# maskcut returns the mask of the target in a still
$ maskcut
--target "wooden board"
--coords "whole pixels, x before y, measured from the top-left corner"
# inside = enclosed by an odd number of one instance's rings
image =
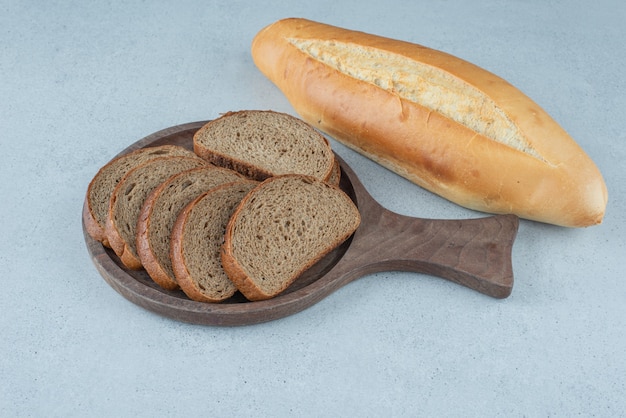
[[[249,302],[238,293],[227,301],[217,304],[191,301],[182,291],[168,291],[161,288],[151,280],[145,271],[133,271],[125,268],[113,251],[91,238],[83,227],[85,240],[94,264],[106,282],[128,300],[148,310],[173,319],[195,324],[227,326],[246,325],[270,321],[302,311],[353,280],[375,272],[396,270],[416,272],[441,277],[496,298],[505,298],[511,293],[513,284],[511,253],[519,222],[515,215],[499,215],[467,220],[437,220],[408,217],[387,210],[371,197],[351,169],[341,158],[337,157],[341,165],[342,173],[340,187],[353,199],[362,216],[361,225],[352,237],[301,276],[282,294],[270,300]],[[206,122],[202,121],[171,127],[155,133],[134,143],[118,155],[124,154],[139,148],[168,144],[177,144],[192,150],[192,135]]]

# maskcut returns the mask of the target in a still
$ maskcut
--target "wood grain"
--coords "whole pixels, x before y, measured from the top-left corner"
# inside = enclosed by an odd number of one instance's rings
[[[321,300],[339,288],[356,279],[375,272],[396,270],[409,271],[440,277],[467,287],[494,298],[504,298],[510,295],[513,285],[513,276],[511,254],[519,223],[515,215],[499,215],[467,220],[442,220],[408,217],[389,211],[373,199],[350,168],[341,158],[337,156],[342,170],[341,188],[354,200],[362,216],[361,225],[350,239],[306,272],[282,294],[272,299],[255,302],[246,301],[239,293],[224,303],[214,304],[191,301],[180,291],[166,291],[152,281],[145,271],[132,271],[125,268],[114,253],[93,239],[84,231],[87,248],[98,271],[109,285],[128,300],[145,309],[176,320],[196,324],[225,326],[246,325],[270,321],[300,312]],[[134,143],[118,155],[143,147],[167,144],[176,144],[191,149],[193,134],[207,121],[200,121],[164,129]]]

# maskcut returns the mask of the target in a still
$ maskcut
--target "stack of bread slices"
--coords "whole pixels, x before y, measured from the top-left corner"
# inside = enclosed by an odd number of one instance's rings
[[[143,268],[156,284],[167,290],[181,289],[190,299],[202,302],[219,302],[229,299],[238,291],[251,301],[271,298],[281,293],[307,269],[351,236],[360,224],[360,215],[352,200],[339,188],[340,168],[327,140],[308,124],[290,115],[271,111],[246,110],[227,113],[203,126],[193,137],[193,151],[177,145],[165,145],[142,148],[114,159],[99,170],[88,186],[83,213],[85,229],[92,238],[113,250],[126,268],[136,270]]]

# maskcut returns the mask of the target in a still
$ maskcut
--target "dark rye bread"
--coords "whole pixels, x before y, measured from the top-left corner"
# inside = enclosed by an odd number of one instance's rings
[[[327,181],[329,183],[336,186],[339,186],[341,178],[341,168],[339,163],[337,159],[335,159],[333,166],[333,170],[331,174],[331,175]]]
[[[113,159],[99,170],[89,184],[83,208],[83,219],[87,233],[95,240],[101,242],[106,246],[110,246],[106,237],[105,230],[110,198],[114,189],[126,173],[138,165],[151,159],[169,156],[195,156],[193,152],[182,147],[173,145],[165,145],[139,149]]]
[[[173,175],[197,167],[207,165],[206,161],[196,157],[170,156],[150,160],[130,170],[122,179],[114,190],[111,196],[105,231],[111,247],[120,258],[123,264],[130,269],[140,269],[142,265],[136,250],[136,226],[140,211],[146,198],[160,184]]]
[[[193,139],[195,153],[213,164],[233,169],[253,179],[262,180],[272,176],[290,173],[295,173],[308,175],[327,181],[333,173],[334,155],[327,140],[321,134],[306,123],[299,119],[287,114],[271,111],[246,110],[237,112],[230,112],[208,123],[196,132]]]
[[[223,242],[226,226],[234,210],[244,196],[251,190],[259,184],[255,181],[247,180],[222,185],[205,193],[184,208],[181,212],[172,230],[171,243],[171,259],[176,278],[180,287],[190,299],[202,302],[220,302],[231,297],[238,289],[227,276],[221,265],[220,249]]]
[[[180,211],[189,203],[203,193],[219,185],[243,179],[242,175],[234,171],[216,166],[207,165],[178,173],[162,183],[149,195],[143,205],[137,222],[136,239],[137,253],[142,264],[152,279],[163,288],[170,290],[176,289],[178,285],[172,267],[170,256],[170,236],[173,226]]]
[[[228,223],[221,255],[222,265],[228,276],[247,299],[252,300],[268,299],[282,292],[307,269],[348,238],[357,228],[360,223],[360,214],[355,205],[345,193],[336,187],[308,176],[296,175],[285,175],[271,178],[263,182],[243,199]]]

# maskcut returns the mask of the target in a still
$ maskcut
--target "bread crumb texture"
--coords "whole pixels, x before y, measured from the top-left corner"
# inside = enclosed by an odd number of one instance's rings
[[[375,85],[408,101],[418,104],[442,115],[490,139],[544,161],[543,157],[535,150],[514,122],[486,94],[464,81],[438,68],[408,58],[398,54],[376,48],[331,40],[288,38],[289,43],[316,60],[342,73],[361,81]]]
[[[190,298],[202,301],[218,301],[223,300],[233,295],[237,289],[233,283],[229,280],[221,265],[220,252],[227,224],[234,210],[241,200],[258,183],[251,181],[240,181],[221,186],[199,197],[188,212],[182,235],[182,245],[183,259],[190,278],[189,283],[181,282],[181,286]]]
[[[147,238],[155,258],[161,267],[170,277],[174,277],[170,256],[170,233],[178,215],[185,206],[201,194],[217,186],[243,178],[233,171],[212,166],[205,166],[185,171],[168,179],[160,186],[158,195],[156,195],[152,204],[152,209],[149,222]]]
[[[211,154],[219,155],[227,159],[240,162],[259,168],[271,176],[292,173],[296,173],[313,176],[325,180],[331,173],[334,156],[328,143],[322,135],[302,120],[286,114],[270,111],[241,111],[239,112],[230,112],[209,123],[198,132],[194,139],[196,145]]]
[[[136,245],[136,226],[142,206],[149,194],[164,181],[175,174],[207,164],[197,157],[175,156],[169,156],[151,160],[131,170],[120,182],[114,191],[110,207],[110,215],[113,226],[126,244],[132,255],[137,258]]]
[[[360,221],[360,216],[357,208],[346,194],[337,188],[309,177],[288,175],[274,178],[262,184],[249,195],[238,209],[231,233],[231,246],[233,255],[250,280],[266,295],[274,295],[283,290],[302,272],[350,236],[356,229]]]
[[[168,156],[196,156],[192,152],[182,147],[170,145],[143,148],[116,158],[100,169],[92,181],[89,188],[88,197],[91,209],[96,220],[101,227],[104,228],[108,212],[110,198],[115,188],[122,178],[133,168],[152,159]]]

